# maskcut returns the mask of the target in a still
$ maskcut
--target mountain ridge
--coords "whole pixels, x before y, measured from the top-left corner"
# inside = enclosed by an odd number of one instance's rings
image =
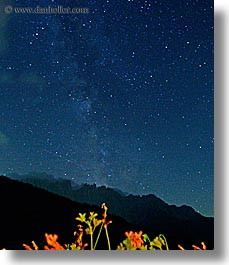
[[[10,178],[22,181],[26,183],[29,183],[37,187],[41,187],[42,188],[64,196],[69,198],[75,200],[75,197],[71,198],[72,195],[68,191],[78,191],[85,188],[89,188],[94,193],[95,190],[102,193],[104,189],[108,191],[116,193],[126,198],[132,197],[145,199],[150,198],[154,198],[169,206],[176,208],[182,208],[193,209],[191,211],[195,213],[204,217],[213,217],[211,216],[205,216],[195,210],[192,206],[184,204],[178,206],[174,204],[170,204],[166,202],[154,194],[150,193],[151,194],[145,194],[141,195],[124,192],[118,188],[108,187],[104,185],[97,186],[96,184],[78,183],[69,179],[61,178],[57,178],[50,174],[44,172],[40,173],[32,172],[25,175],[21,175],[14,173],[9,175]],[[55,190],[55,186],[52,184],[61,184],[68,192],[68,193],[62,195],[60,190]]]
[[[87,213],[87,215],[92,211],[96,212],[101,218],[102,216],[103,210],[99,207],[81,203],[77,203],[62,196],[57,195],[27,183],[24,183],[4,176],[0,176],[1,225],[0,228],[0,249],[5,248],[15,250],[23,250],[23,244],[30,244],[33,239],[38,245],[42,246],[46,243],[44,238],[45,233],[56,234],[59,236],[59,242],[63,244],[67,243],[71,243],[75,240],[74,233],[77,229],[77,221],[74,219],[81,213]],[[109,226],[109,234],[112,239],[111,243],[112,249],[116,249],[117,246],[124,237],[125,232],[127,229],[138,230],[141,229],[133,224],[126,222],[122,217],[111,215],[108,210],[108,220],[112,220],[112,225]],[[107,244],[106,239],[98,242],[98,249],[107,249]],[[105,235],[101,236],[104,239]]]
[[[205,217],[198,213],[192,207],[184,205],[182,206],[169,205],[158,197],[152,194],[139,196],[130,194],[126,196],[120,194],[110,188],[106,188],[105,186],[97,187],[94,185],[85,184],[78,189],[72,191],[71,182],[67,180],[48,180],[31,178],[29,179],[23,179],[24,182],[31,181],[35,186],[39,185],[48,190],[65,197],[67,196],[72,200],[82,203],[99,206],[105,201],[108,206],[111,214],[121,217],[129,223],[139,227],[146,232],[157,231],[169,235],[170,238],[178,235],[174,231],[182,231],[178,238],[183,241],[185,236],[191,241],[199,240],[203,241],[205,237],[210,246],[213,247],[214,235],[214,218],[210,217]]]

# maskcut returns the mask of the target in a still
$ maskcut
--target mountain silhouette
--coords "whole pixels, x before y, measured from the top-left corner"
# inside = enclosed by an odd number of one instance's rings
[[[10,176],[24,182],[30,183],[35,186],[60,195],[77,202],[89,204],[88,208],[99,206],[104,202],[108,205],[110,213],[114,215],[119,216],[129,223],[137,227],[138,227],[153,238],[162,232],[167,237],[170,248],[177,249],[177,244],[181,244],[187,249],[191,249],[191,245],[194,244],[199,245],[203,240],[207,245],[209,250],[214,248],[214,218],[210,217],[205,217],[198,213],[192,208],[185,205],[178,207],[174,205],[169,205],[153,194],[141,196],[137,195],[126,194],[118,190],[111,189],[104,186],[98,187],[86,184],[80,185],[67,179],[57,179],[44,173],[40,178],[40,174],[33,174],[21,176],[18,175]]]
[[[74,219],[81,213],[97,212],[102,219],[103,210],[100,207],[74,202],[68,199],[33,186],[30,184],[23,183],[16,180],[11,179],[4,176],[0,176],[0,190],[1,212],[0,241],[0,249],[5,248],[9,250],[19,250],[24,249],[23,243],[31,245],[31,241],[33,240],[42,248],[46,243],[44,233],[53,234],[57,234],[59,237],[58,241],[62,244],[71,243],[75,240],[73,232],[77,230],[77,224],[80,224]],[[111,240],[111,248],[116,249],[118,245],[125,237],[125,231],[132,230],[139,231],[139,228],[134,225],[127,222],[123,219],[114,215],[110,215],[108,209],[108,221],[112,219],[112,223],[108,227]],[[96,249],[108,249],[105,234],[103,232]],[[87,237],[84,243],[89,242]]]

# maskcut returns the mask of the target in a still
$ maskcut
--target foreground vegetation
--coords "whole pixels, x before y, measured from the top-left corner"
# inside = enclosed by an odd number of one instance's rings
[[[98,243],[101,238],[101,233],[104,232],[107,243],[107,249],[111,250],[110,240],[109,236],[108,227],[112,222],[111,220],[107,221],[107,213],[108,209],[104,202],[101,207],[104,211],[101,219],[98,219],[98,213],[90,212],[88,218],[86,213],[79,213],[79,216],[75,218],[79,223],[77,226],[78,230],[74,232],[75,239],[73,243],[61,245],[58,241],[58,235],[54,234],[45,234],[47,244],[43,246],[43,250],[96,250]],[[169,247],[166,238],[163,234],[159,234],[155,239],[151,240],[148,235],[143,233],[142,231],[136,232],[130,231],[125,232],[125,239],[117,246],[116,250],[169,250]],[[23,244],[23,245],[26,250],[40,250],[39,246],[32,240],[31,245]],[[201,241],[201,247],[195,246],[197,245],[192,245],[194,250],[206,250],[206,245]],[[90,238],[89,242],[84,242],[84,238],[87,234]],[[182,246],[178,244],[177,246],[179,250],[185,250]]]

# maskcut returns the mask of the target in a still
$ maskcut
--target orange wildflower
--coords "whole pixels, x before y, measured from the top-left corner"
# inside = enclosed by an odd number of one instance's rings
[[[26,250],[37,250],[39,249],[35,242],[36,241],[32,241],[32,246],[33,244],[34,249],[32,249],[29,245],[23,244],[23,246],[24,246]]]
[[[47,243],[47,244],[51,246],[51,248],[47,246],[44,246],[44,249],[47,250],[64,250],[66,249],[57,242],[58,236],[56,234],[52,235],[53,234],[48,234],[46,233],[45,235]]]
[[[178,244],[178,248],[183,251],[185,250],[182,246]]]
[[[207,250],[207,248],[205,244],[203,243],[205,242],[201,242],[202,248],[195,246],[197,245],[192,245],[193,249],[196,250]]]
[[[105,223],[106,222],[107,214],[105,211],[102,215],[103,217],[103,222]]]
[[[80,225],[78,225],[79,233],[75,231],[74,234],[74,235],[78,235],[77,236],[75,243],[76,245],[80,247],[81,250],[84,250],[88,245],[87,243],[83,244],[82,240],[83,236],[83,229],[82,225],[78,224]]]
[[[106,227],[113,222],[111,220],[109,221],[103,225],[105,226],[103,227]]]
[[[195,245],[192,245],[193,249],[196,250],[207,250],[207,248],[204,242],[201,242],[202,248],[202,249],[199,247]],[[180,245],[178,245],[178,248],[181,250],[186,250]]]
[[[29,245],[23,244],[23,246],[24,246],[26,250],[33,250]]]
[[[196,250],[207,250],[207,248],[204,242],[202,242],[201,241],[202,249],[199,247],[195,245],[192,245],[193,249]]]
[[[34,242],[36,241],[32,241],[32,244],[35,250],[38,250],[39,249],[36,243]]]
[[[108,209],[108,208],[104,202],[101,207],[101,208],[105,210],[106,213]]]
[[[201,250],[201,248],[197,247],[199,246],[193,245],[192,246],[194,250]]]
[[[108,208],[105,203],[103,203],[101,208],[104,209],[104,213],[102,214],[103,218],[104,225],[106,223],[107,213]]]
[[[103,218],[103,222],[105,227],[106,227],[113,222],[111,221],[107,222],[106,217],[107,219],[107,214],[108,208],[105,203],[103,203],[101,208],[104,209],[104,213],[102,214]]]
[[[203,250],[207,250],[207,248],[204,242],[201,242],[203,249]]]
[[[131,245],[134,247],[140,248],[144,242],[142,238],[141,237],[143,232],[141,230],[139,233],[131,231],[129,233],[127,232],[124,234],[128,237],[127,238],[131,240]]]

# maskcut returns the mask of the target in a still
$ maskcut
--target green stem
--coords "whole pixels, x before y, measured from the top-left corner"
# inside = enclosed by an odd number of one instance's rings
[[[91,234],[91,250],[93,250],[93,234]]]
[[[91,249],[92,251],[93,249],[93,232],[92,227],[90,222],[88,222],[88,225],[90,233]]]
[[[108,244],[108,249],[111,250],[109,237],[107,227],[106,225],[104,226],[106,233]]]
[[[146,234],[144,235],[145,239],[144,241],[146,242],[147,240],[150,244],[151,241],[148,235]]]
[[[101,223],[100,229],[95,243],[94,248],[95,249],[97,245],[101,232],[103,227],[103,223]]]
[[[160,237],[164,239],[163,240],[165,241],[166,250],[170,250],[169,249],[166,238],[163,234],[160,234],[159,237],[160,239]]]

